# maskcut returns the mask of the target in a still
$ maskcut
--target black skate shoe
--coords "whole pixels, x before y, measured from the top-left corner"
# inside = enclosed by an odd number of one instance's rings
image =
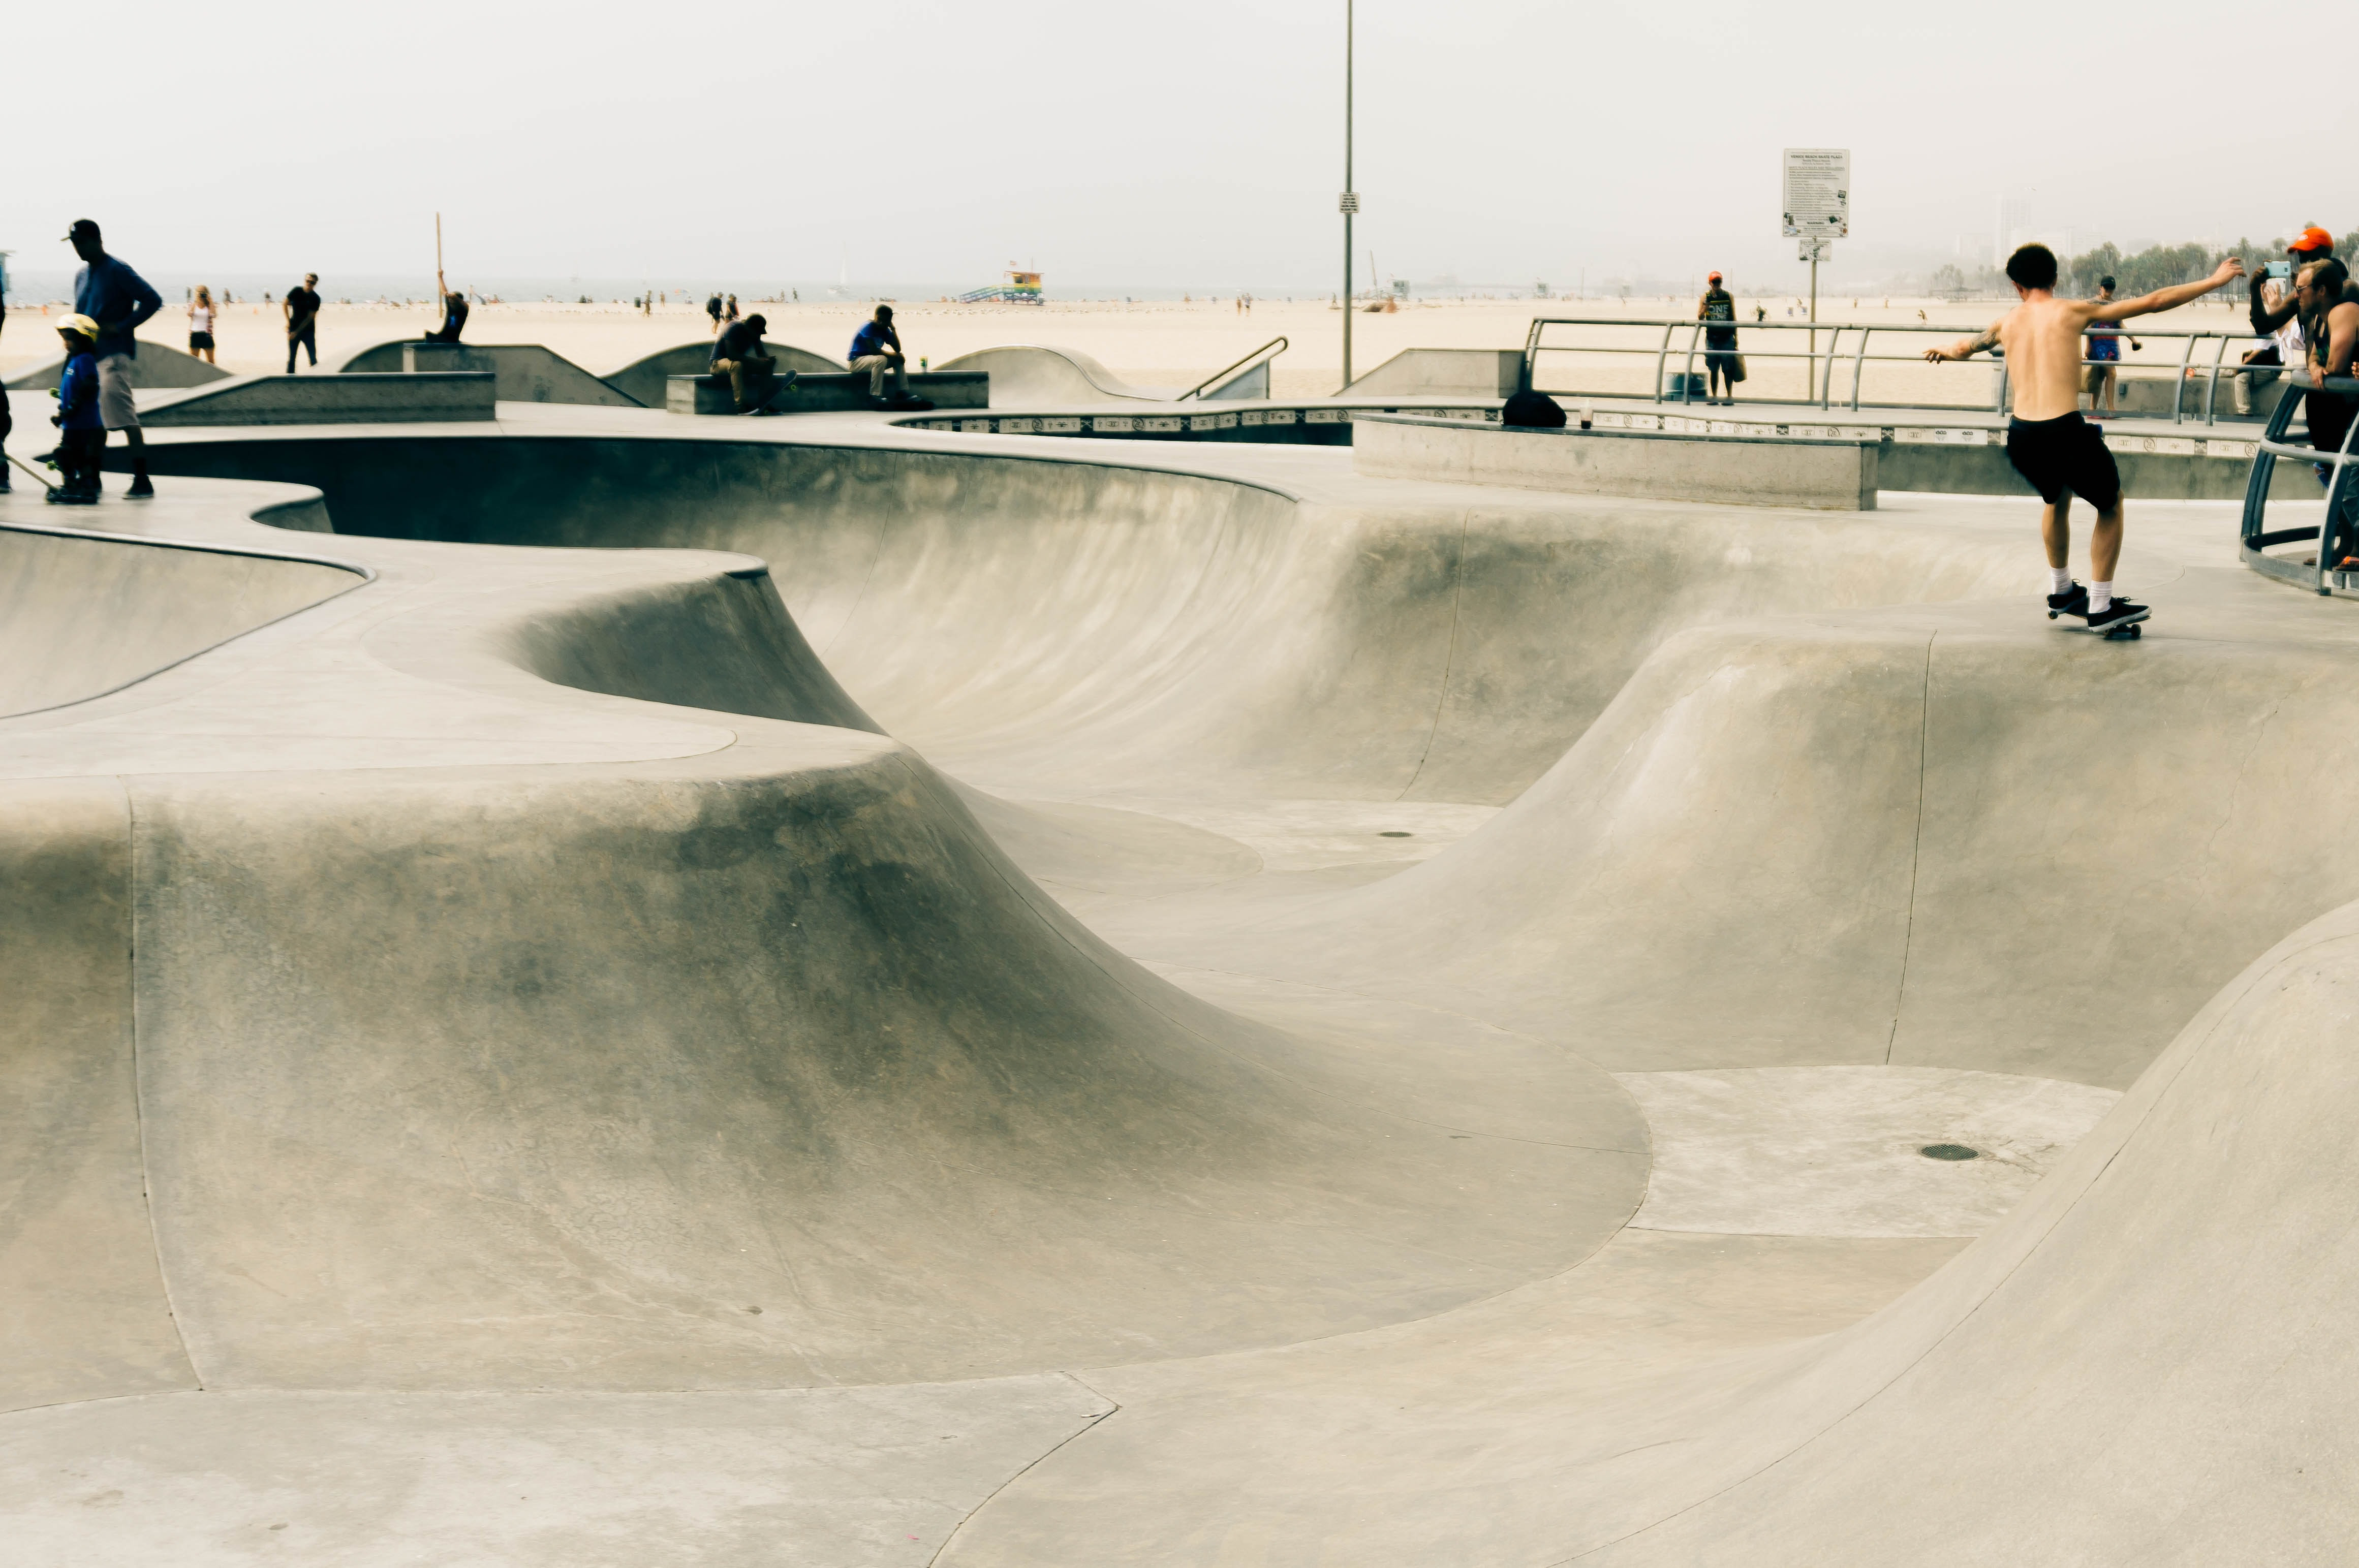
[[[2048,617],[2052,620],[2065,614],[2082,616],[2086,615],[2089,598],[2085,586],[2074,580],[2066,593],[2047,595]]]
[[[2137,637],[2140,626],[2150,615],[2149,607],[2115,597],[2105,610],[2086,614],[2084,618],[2088,631],[2112,637]]]

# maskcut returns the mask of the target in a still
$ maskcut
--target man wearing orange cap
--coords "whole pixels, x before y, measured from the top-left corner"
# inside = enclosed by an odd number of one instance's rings
[[[2289,288],[2279,305],[2272,308],[2264,303],[2261,290],[2255,289],[2249,299],[2249,319],[2255,337],[2270,337],[2300,311],[2297,289]],[[2325,228],[2314,224],[2305,227],[2288,247],[2291,273],[2298,278],[2303,268],[2311,263],[2333,258],[2333,238]]]
[[[1723,275],[1715,269],[1708,274],[1708,289],[1700,301],[1696,319],[1707,323],[1704,331],[1704,355],[1709,402],[1719,400],[1721,390],[1726,390],[1726,402],[1734,405],[1734,386],[1743,374],[1736,351],[1735,304],[1732,295],[1723,287]]]

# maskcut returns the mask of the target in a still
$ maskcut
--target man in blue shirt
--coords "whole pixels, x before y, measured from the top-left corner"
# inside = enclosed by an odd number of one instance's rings
[[[905,353],[893,323],[893,310],[889,305],[878,305],[872,320],[864,324],[854,336],[847,358],[853,372],[867,371],[870,380],[870,397],[876,406],[907,409],[933,407],[929,401],[913,397],[908,389]],[[894,380],[894,394],[888,400],[884,392],[888,373]]]
[[[84,264],[75,278],[75,313],[91,319],[99,328],[95,344],[99,414],[104,429],[125,431],[133,464],[133,481],[126,493],[132,499],[151,498],[155,492],[147,470],[144,442],[132,394],[136,347],[134,330],[162,308],[161,296],[126,264],[104,252],[99,224],[86,218],[75,222],[67,237]]]

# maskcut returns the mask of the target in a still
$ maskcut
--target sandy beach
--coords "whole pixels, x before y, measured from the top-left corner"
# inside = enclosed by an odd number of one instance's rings
[[[1227,297],[1189,302],[1053,302],[1038,307],[901,301],[895,309],[908,351],[935,364],[984,347],[1031,342],[1083,351],[1134,384],[1182,389],[1282,335],[1289,344],[1276,364],[1275,389],[1280,396],[1321,396],[1336,390],[1342,362],[1342,313],[1323,299],[1259,299],[1246,315]],[[1469,299],[1414,303],[1393,312],[1353,315],[1353,366],[1361,374],[1408,348],[1520,349],[1535,315],[1652,320],[1692,316],[1693,299]],[[701,306],[669,305],[645,315],[626,305],[533,303],[478,305],[467,326],[469,342],[542,344],[594,373],[607,373],[659,349],[711,336]],[[419,335],[433,324],[425,308],[333,303],[321,312],[318,336],[321,368],[330,370],[370,345]],[[839,359],[873,306],[860,302],[743,303],[742,309],[765,313],[772,340]],[[216,333],[220,363],[234,373],[284,370],[283,325],[277,305],[240,302],[224,309]],[[1995,301],[1821,298],[1821,319],[1916,325],[1919,319],[1969,329],[1994,319],[2006,307]],[[0,373],[54,356],[57,340],[44,322],[60,310],[12,307],[0,347]],[[2244,318],[2243,306],[2208,301],[2137,323],[2144,330],[2234,330]],[[141,330],[142,340],[186,348],[186,308],[174,302]],[[1796,297],[1740,296],[1740,320],[1750,325],[1757,303],[1776,324],[1799,323]]]

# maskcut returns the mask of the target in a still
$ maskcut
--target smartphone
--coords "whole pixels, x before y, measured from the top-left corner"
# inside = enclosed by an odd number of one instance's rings
[[[2290,263],[2286,261],[2275,261],[2267,264],[2266,273],[2268,277],[2283,279],[2290,276],[2291,271]]]

